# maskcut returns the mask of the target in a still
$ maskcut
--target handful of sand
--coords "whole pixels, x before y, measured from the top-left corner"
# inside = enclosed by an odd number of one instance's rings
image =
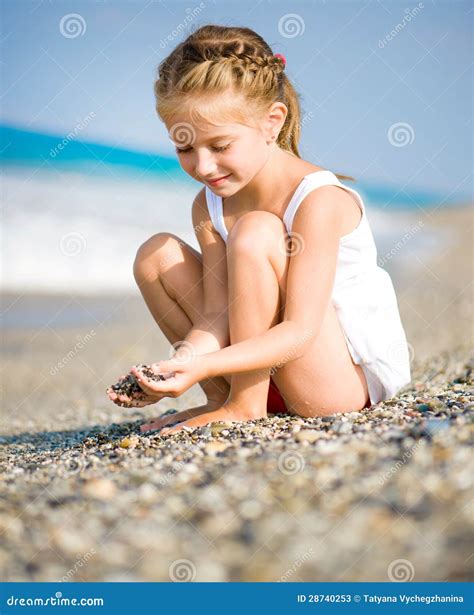
[[[127,376],[111,386],[110,389],[118,395],[125,395],[130,398],[140,396],[144,394],[144,392],[141,388],[136,378],[133,374],[128,374]],[[145,364],[140,364],[135,367],[141,372],[150,380],[161,381],[166,380],[165,375],[154,373],[150,366]]]

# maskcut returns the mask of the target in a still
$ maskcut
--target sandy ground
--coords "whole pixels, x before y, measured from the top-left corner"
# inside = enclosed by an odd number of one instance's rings
[[[144,410],[118,408],[105,397],[104,389],[134,364],[168,357],[169,346],[137,295],[112,297],[5,295],[2,302],[6,328],[3,333],[2,490],[0,529],[5,548],[0,555],[3,579],[44,581],[69,580],[337,581],[405,579],[423,580],[468,580],[471,558],[472,517],[468,514],[472,493],[471,419],[474,402],[472,383],[472,210],[463,208],[412,214],[411,226],[423,219],[421,234],[439,230],[451,238],[429,258],[407,258],[417,237],[413,235],[385,261],[392,275],[412,356],[412,383],[394,399],[361,413],[350,413],[333,418],[303,420],[282,415],[242,425],[207,428],[167,438],[137,433],[140,422],[165,410],[196,406],[206,400],[197,384],[178,400],[168,399]],[[396,263],[403,251],[403,267]]]

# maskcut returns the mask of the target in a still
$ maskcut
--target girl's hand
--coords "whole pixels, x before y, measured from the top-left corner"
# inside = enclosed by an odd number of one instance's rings
[[[150,379],[141,371],[136,367],[132,368],[131,373],[137,378],[139,385],[147,395],[155,395],[159,394],[163,397],[178,397],[195,384],[207,378],[207,370],[205,361],[203,355],[196,355],[192,357],[187,357],[183,360],[177,359],[173,359],[152,364],[151,368],[155,374],[160,374],[164,376],[166,380],[158,381]]]
[[[110,400],[114,402],[117,405],[121,407],[131,408],[135,407],[139,408],[154,404],[159,402],[166,395],[148,395],[143,392],[140,396],[135,394],[131,397],[122,394],[118,395],[111,388],[107,389],[107,394]]]
[[[120,407],[125,407],[129,408],[136,407],[140,408],[149,405],[154,404],[161,400],[166,395],[158,394],[149,395],[142,390],[137,391],[132,394],[127,394],[123,392],[118,392],[113,389],[113,387],[109,387],[106,392],[110,400]],[[128,379],[130,375],[123,375],[117,380],[117,384],[120,384]]]

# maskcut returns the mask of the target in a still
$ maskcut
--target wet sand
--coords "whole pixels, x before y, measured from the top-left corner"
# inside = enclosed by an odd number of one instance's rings
[[[348,413],[325,419],[303,419],[281,415],[245,424],[209,427],[169,437],[138,434],[139,423],[164,411],[197,406],[206,400],[198,384],[177,400],[165,399],[156,406],[138,410],[118,408],[105,397],[105,389],[136,363],[149,363],[169,356],[169,346],[137,294],[115,297],[4,295],[3,306],[8,326],[4,331],[2,439],[1,454],[2,494],[0,529],[5,548],[0,556],[3,578],[10,581],[109,580],[164,581],[181,579],[203,581],[380,581],[403,577],[417,581],[468,580],[470,570],[472,523],[468,508],[472,492],[472,413],[474,406],[472,382],[472,212],[461,208],[423,213],[423,233],[438,228],[453,238],[430,258],[409,257],[415,234],[385,262],[395,284],[400,310],[412,353],[412,383],[393,399],[359,413]],[[405,266],[397,267],[398,250],[403,251]],[[420,218],[414,211],[412,225]]]

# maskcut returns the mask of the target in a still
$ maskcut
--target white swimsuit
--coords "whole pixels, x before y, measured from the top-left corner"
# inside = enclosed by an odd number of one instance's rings
[[[332,171],[323,170],[312,173],[304,177],[293,195],[282,220],[290,236],[293,220],[300,204],[310,192],[324,185],[333,185],[341,187],[353,195],[362,212],[360,223],[352,232],[340,238],[340,244],[332,300],[351,355],[355,363],[361,365],[367,380],[371,405],[392,397],[398,390],[410,382],[410,357],[405,333],[400,319],[397,302],[392,282],[388,273],[377,265],[377,252],[362,198],[357,191],[342,184]],[[212,223],[226,243],[228,234],[223,217],[222,198],[214,193],[206,186],[207,205]]]

